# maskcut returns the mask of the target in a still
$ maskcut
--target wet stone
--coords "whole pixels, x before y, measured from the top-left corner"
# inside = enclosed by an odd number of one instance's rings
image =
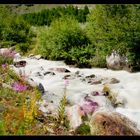
[[[95,75],[93,74],[91,75],[84,77],[86,78],[95,78]]]
[[[110,82],[110,84],[115,84],[120,82],[118,79],[114,78],[112,78]]]
[[[98,80],[96,81],[88,81],[88,83],[91,83],[89,84],[94,85],[95,83],[95,85],[103,83],[100,81],[102,80]]]
[[[91,95],[94,96],[99,96],[100,94],[98,93],[100,92],[95,91],[91,92]]]
[[[55,73],[53,72],[48,72],[50,71],[42,73],[45,75],[49,75],[47,74],[51,75],[55,75]]]
[[[66,75],[62,78],[64,79],[68,79],[72,76],[70,75]]]
[[[78,75],[80,74],[80,71],[76,71],[75,74]]]
[[[25,67],[27,63],[26,61],[22,60],[23,61],[14,62],[14,65],[16,68]]]
[[[99,84],[103,83],[99,80],[100,81],[95,81],[91,83],[93,84]]]
[[[42,95],[44,95],[45,91],[45,90],[42,84],[40,83],[39,82],[38,88]]]

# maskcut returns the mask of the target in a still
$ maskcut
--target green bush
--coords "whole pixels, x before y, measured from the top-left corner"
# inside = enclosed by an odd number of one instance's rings
[[[8,24],[11,19],[10,15],[9,17],[10,11],[7,7],[6,9],[6,6],[2,5],[0,5],[0,40],[2,40],[2,33],[5,28],[6,30],[6,25]]]
[[[69,63],[69,61],[74,64],[75,64],[80,67],[91,67],[91,59],[94,55],[94,48],[90,46],[92,45],[86,45],[88,46],[76,46],[72,48],[71,49],[67,55],[68,55],[68,56],[65,61],[68,63]]]
[[[28,52],[29,48],[30,50],[29,43],[21,43],[17,45],[17,50],[23,54],[26,54],[24,53]]]
[[[85,33],[80,27],[77,20],[73,17],[65,16],[61,18],[56,20],[51,24],[50,28],[48,28],[47,32],[43,32],[40,37],[40,44],[39,49],[41,53],[45,58],[55,60],[66,60],[64,61],[68,64],[76,64],[79,66],[86,65],[90,65],[88,61],[92,56],[93,54],[93,50],[91,44],[90,46],[90,42]]]
[[[76,132],[75,130],[76,134],[85,135],[91,135],[90,130],[90,126],[88,124],[82,123],[76,130]]]
[[[8,27],[4,30],[3,31],[2,33],[3,41],[9,43],[10,46],[11,44],[11,43],[19,47],[16,48],[22,52],[22,53],[26,53],[28,50],[30,44],[31,44],[33,36],[33,34],[30,30],[30,25],[25,22],[24,20],[17,17],[14,17],[16,18],[12,18],[14,19],[10,21],[9,25],[6,26]]]
[[[9,23],[6,28],[7,29],[3,30],[3,40],[16,42],[19,43],[29,42],[30,40],[31,33],[30,30],[30,25],[26,23],[23,19],[16,17],[13,18],[13,19],[9,21]]]
[[[10,41],[4,41],[0,42],[1,49],[2,48],[8,48],[12,46],[16,45],[16,42]]]
[[[23,50],[23,52],[27,51],[27,49],[24,44],[29,44],[28,47],[31,44],[33,35],[34,35],[32,31],[30,30],[31,26],[25,21],[21,17],[9,10],[7,6],[3,5],[4,6],[0,6],[0,22],[0,43],[1,47],[10,47],[11,45],[15,45],[19,44],[20,47],[18,48],[22,48],[21,50],[21,52],[23,48]]]

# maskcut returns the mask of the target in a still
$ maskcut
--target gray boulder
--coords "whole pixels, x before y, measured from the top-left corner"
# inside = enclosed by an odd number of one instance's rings
[[[106,56],[106,60],[107,66],[109,69],[118,70],[126,69],[128,65],[128,63],[127,65],[128,61],[126,57],[122,56],[117,52],[113,50],[113,51],[110,56]]]

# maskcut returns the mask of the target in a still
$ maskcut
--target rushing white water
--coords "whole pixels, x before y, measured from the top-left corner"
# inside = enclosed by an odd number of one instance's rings
[[[115,78],[119,80],[120,80],[120,82],[115,84],[107,84],[110,86],[111,90],[118,93],[118,99],[124,99],[125,101],[125,106],[122,108],[116,108],[115,111],[116,111],[127,116],[128,118],[132,120],[138,124],[138,128],[140,129],[140,119],[139,121],[140,115],[140,72],[136,73],[130,73],[122,70],[120,71],[115,71],[106,69],[96,68],[89,69],[71,68],[61,61],[49,61],[41,59],[40,60],[28,58],[23,59],[27,61],[27,65],[23,68],[17,68],[13,67],[13,69],[18,73],[21,69],[22,73],[24,71],[27,76],[28,74],[28,79],[31,78],[35,81],[36,85],[37,84],[41,83],[44,87],[46,92],[45,91],[44,100],[48,103],[49,101],[53,101],[54,107],[58,105],[61,98],[63,96],[65,85],[63,77],[66,75],[74,75],[68,81],[70,82],[69,83],[66,90],[67,97],[71,104],[78,104],[80,105],[82,101],[84,96],[86,96],[86,94],[89,94],[94,91],[102,92],[103,86],[104,88],[104,83],[108,82],[109,81],[105,80],[100,84],[94,85],[92,85],[84,81],[82,81],[82,77],[84,77],[93,74],[97,77],[100,78]],[[104,109],[108,110],[112,110],[111,104],[110,104],[104,96],[94,96],[96,97],[91,97],[101,105]],[[63,73],[55,72],[56,75],[43,75],[44,72],[50,71],[49,68],[55,68],[58,67],[64,68],[69,69],[71,73]],[[74,73],[78,71],[83,76],[81,77],[75,77]],[[46,109],[43,105],[42,109],[45,113]],[[37,73],[38,71],[43,76],[38,76]]]

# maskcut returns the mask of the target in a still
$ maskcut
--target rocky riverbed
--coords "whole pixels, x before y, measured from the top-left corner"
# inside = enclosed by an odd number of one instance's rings
[[[16,67],[12,65],[11,68],[19,74],[26,76],[26,80],[33,86],[38,85],[42,93],[42,100],[38,103],[40,104],[40,108],[46,115],[51,114],[55,115],[57,113],[57,109],[60,101],[66,91],[67,102],[66,111],[70,119],[70,123],[72,128],[76,128],[82,123],[81,118],[81,114],[79,113],[79,109],[83,110],[93,114],[100,111],[111,112],[117,112],[129,118],[132,122],[136,123],[136,128],[140,129],[140,119],[139,121],[140,115],[140,72],[136,73],[130,73],[126,71],[121,70],[119,71],[115,71],[107,69],[95,68],[87,69],[83,69],[71,67],[67,65],[62,61],[50,61],[42,59],[39,57],[29,56],[31,57],[24,57],[20,59],[26,61],[26,67]],[[106,94],[111,94],[111,99],[110,96]]]

